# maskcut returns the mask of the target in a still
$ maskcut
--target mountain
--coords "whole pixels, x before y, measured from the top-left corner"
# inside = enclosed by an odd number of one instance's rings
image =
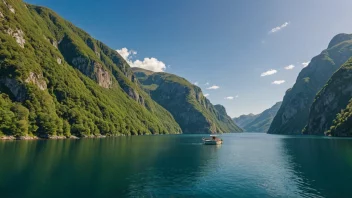
[[[307,134],[321,135],[325,134],[335,136],[352,136],[352,99],[352,59],[350,59],[335,73],[333,75],[321,91],[317,95],[310,109],[310,113],[307,127],[305,128],[304,133]]]
[[[0,56],[0,135],[23,137],[29,136],[50,137],[68,137],[72,135],[81,136],[118,135],[181,133],[181,128],[170,113],[151,99],[149,95],[145,93],[127,63],[117,52],[62,18],[47,8],[31,5],[18,0],[5,0],[0,2]]]
[[[241,123],[240,127],[246,131],[249,132],[267,132],[272,122],[280,107],[282,103],[283,102],[277,102],[275,105],[268,109],[257,115],[251,114],[247,115],[243,115],[238,118],[234,118],[235,123],[239,122]]]
[[[323,87],[334,73],[352,56],[352,35],[348,34],[339,34],[332,39],[328,46],[328,48],[319,55],[313,58],[308,66],[301,71],[293,87],[287,91],[284,97],[282,105],[271,125],[268,133],[275,134],[301,134],[303,129],[308,124],[309,111],[316,95]]]
[[[256,115],[251,113],[251,114],[246,115],[242,115],[238,117],[234,118],[233,119],[233,120],[237,125],[243,129],[244,129],[246,125],[250,123],[257,118],[260,114],[258,114]]]
[[[231,119],[227,114],[225,108],[220,105],[212,105],[208,99],[203,94],[200,88],[192,84],[183,78],[172,74],[161,72],[154,72],[138,68],[132,68],[134,73],[145,89],[155,101],[170,112],[179,124],[184,133],[217,133],[240,132],[242,131]]]

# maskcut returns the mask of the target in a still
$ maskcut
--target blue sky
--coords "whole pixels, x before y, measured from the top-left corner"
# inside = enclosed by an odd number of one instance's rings
[[[65,18],[114,49],[127,48],[130,54],[129,59],[133,65],[161,70],[165,65],[166,71],[184,77],[193,83],[197,82],[213,104],[221,104],[225,106],[229,115],[234,116],[251,113],[259,113],[282,99],[286,90],[294,84],[298,74],[303,67],[302,63],[308,62],[316,55],[326,48],[333,36],[339,33],[352,33],[352,1],[348,0],[218,0],[148,0],[126,0],[122,1],[110,0],[80,0],[27,0],[28,3],[46,6],[52,9]],[[294,65],[294,69],[284,69],[289,66]],[[215,86],[219,89],[206,89]],[[266,73],[271,75],[262,74],[271,70],[277,70]]]

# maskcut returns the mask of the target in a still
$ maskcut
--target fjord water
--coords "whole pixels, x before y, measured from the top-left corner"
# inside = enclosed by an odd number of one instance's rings
[[[136,136],[100,139],[19,141],[0,142],[0,187],[1,197],[168,197],[172,195],[176,197],[350,197],[352,193],[350,187],[352,179],[352,139],[298,136],[281,136],[253,133],[223,135],[224,144],[220,146],[206,146],[201,144],[201,135]]]

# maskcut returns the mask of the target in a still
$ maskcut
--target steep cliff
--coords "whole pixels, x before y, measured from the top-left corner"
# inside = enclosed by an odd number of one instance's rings
[[[310,113],[308,123],[304,131],[305,134],[324,135],[324,133],[328,135],[337,136],[352,136],[352,100],[351,102],[352,94],[352,59],[350,59],[333,75],[321,91],[317,95],[310,109]]]
[[[81,136],[148,134],[171,133],[180,133],[181,129],[169,112],[155,102],[140,87],[128,64],[116,51],[111,49],[82,30],[69,23],[47,8],[27,4],[19,0],[5,0],[0,2],[0,63],[0,100],[1,104],[0,111],[0,135],[33,136],[48,137],[76,135]]]
[[[230,117],[228,116],[224,107],[220,105],[213,106],[207,98],[203,94],[200,88],[192,84],[183,78],[175,75],[161,72],[156,73],[138,68],[133,68],[135,75],[143,85],[146,91],[150,93],[151,97],[158,103],[170,112],[181,127],[184,133],[218,133],[241,132],[241,129],[233,123]]]
[[[316,95],[327,82],[334,72],[338,70],[344,62],[345,63],[352,55],[352,36],[347,34],[339,34],[333,38],[326,50],[325,50],[319,55],[313,58],[308,66],[301,71],[293,88],[287,91],[284,97],[282,105],[271,125],[268,133],[277,134],[301,134],[303,129],[308,122],[309,110],[313,102]]]

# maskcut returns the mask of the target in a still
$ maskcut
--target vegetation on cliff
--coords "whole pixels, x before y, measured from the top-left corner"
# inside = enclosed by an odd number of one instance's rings
[[[321,91],[317,95],[310,109],[309,121],[304,131],[305,134],[310,134],[321,135],[325,134],[333,136],[352,136],[352,99],[352,59],[350,59],[336,72],[333,75]]]
[[[172,74],[161,72],[156,73],[146,70],[138,68],[133,68],[135,74],[145,89],[155,101],[169,111],[174,117],[181,127],[184,133],[217,133],[238,132],[242,131],[231,119],[227,114],[225,108],[220,105],[213,106],[207,98],[203,94],[200,88],[192,84],[183,78]]]
[[[271,125],[268,133],[277,134],[301,134],[303,129],[307,125],[309,118],[309,111],[316,95],[323,87],[334,73],[352,56],[352,36],[348,34],[339,34],[333,38],[326,50],[325,50],[319,55],[313,58],[308,66],[301,71],[293,88],[287,91],[284,97],[282,105]]]
[[[66,21],[47,8],[30,5],[18,0],[6,0],[0,2],[0,20],[2,24],[0,28],[0,129],[0,135],[31,136],[49,137],[54,136],[68,136],[72,134],[78,136],[105,135],[123,135],[181,133],[181,129],[170,113],[151,99],[140,87],[127,62],[115,51],[90,36],[85,32]]]

